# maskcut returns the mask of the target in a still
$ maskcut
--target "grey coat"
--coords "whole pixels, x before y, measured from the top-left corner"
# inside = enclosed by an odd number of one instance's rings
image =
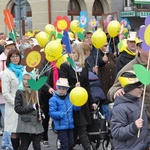
[[[136,121],[139,117],[140,119],[140,113],[142,100],[139,99],[139,98],[131,96],[130,94],[125,94],[124,96],[120,96],[116,97],[114,105],[114,108],[112,109],[111,116],[111,121],[110,123],[112,134],[114,145],[114,149],[117,150],[145,150],[148,146],[148,144],[150,140],[150,138],[148,134],[148,119],[146,113],[146,109],[144,106],[142,119],[144,120],[143,126],[140,131],[140,136],[141,137],[137,138],[138,129],[135,124],[135,119]]]
[[[38,114],[37,110],[33,109],[33,104],[30,103],[29,105],[26,104],[25,97],[25,92],[21,90],[17,90],[15,100],[15,111],[19,114],[18,118],[17,133],[24,133],[39,134],[43,132],[44,131],[42,126],[42,122],[39,122],[38,119]]]

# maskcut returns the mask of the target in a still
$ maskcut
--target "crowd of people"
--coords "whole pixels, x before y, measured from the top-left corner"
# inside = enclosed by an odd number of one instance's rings
[[[0,92],[0,113],[3,120],[4,124],[0,123],[0,135],[2,135],[2,144],[0,148],[10,150],[27,150],[32,141],[34,150],[41,150],[41,142],[43,147],[50,147],[48,133],[50,119],[53,120],[60,144],[59,150],[73,150],[78,137],[81,144],[85,150],[91,150],[90,140],[88,136],[88,126],[92,124],[91,115],[91,111],[95,110],[99,107],[102,114],[106,119],[109,126],[110,126],[113,140],[113,145],[115,150],[138,150],[149,149],[150,139],[149,133],[150,125],[150,121],[149,84],[146,89],[145,104],[142,119],[140,116],[140,111],[142,104],[143,85],[138,79],[135,74],[133,67],[134,64],[142,64],[146,69],[148,60],[148,53],[141,48],[142,40],[138,39],[136,32],[131,31],[126,39],[127,46],[121,50],[112,50],[116,44],[111,47],[109,39],[101,49],[96,49],[92,43],[91,39],[93,32],[87,30],[84,34],[84,41],[70,38],[72,52],[67,55],[74,61],[74,66],[67,60],[61,64],[59,68],[56,65],[55,61],[50,62],[45,58],[42,62],[41,68],[39,68],[38,72],[44,71],[45,73],[41,76],[47,76],[48,78],[46,82],[38,91],[34,91],[28,84],[29,79],[36,79],[37,73],[36,71],[27,72],[25,66],[21,66],[21,59],[24,58],[24,50],[38,44],[29,38],[31,37],[24,36],[18,45],[11,39],[6,37],[4,33],[0,33],[0,77],[2,88]],[[83,87],[88,92],[88,99],[83,106],[73,106],[69,99],[70,92],[76,87]],[[89,74],[92,74],[96,76],[99,82],[98,82],[101,92],[97,92],[99,99],[95,101],[90,85]],[[115,102],[111,111],[108,104]],[[49,70],[45,69],[47,65],[52,68]],[[139,130],[141,131],[139,138],[137,137]],[[40,120],[39,118],[41,113],[44,114]],[[64,51],[66,52],[65,47],[61,42]],[[102,97],[102,91],[104,96]]]

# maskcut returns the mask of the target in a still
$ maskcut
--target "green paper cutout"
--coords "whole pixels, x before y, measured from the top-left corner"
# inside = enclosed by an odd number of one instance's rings
[[[84,40],[84,35],[80,32],[77,33],[79,39],[82,40]]]
[[[32,90],[36,91],[40,89],[46,82],[48,77],[44,76],[45,77],[40,77],[37,81],[33,79],[29,79],[28,82],[29,85]]]
[[[63,35],[59,33],[57,35],[57,39],[62,39]]]
[[[145,86],[149,84],[150,84],[150,71],[147,71],[145,67],[139,64],[135,64],[133,67],[136,75],[140,82],[144,84]]]
[[[9,33],[9,37],[15,42],[16,42],[16,36],[17,38],[16,32],[17,31],[13,30],[14,31]],[[13,33],[14,33],[14,34],[13,35]]]
[[[74,68],[75,70],[75,65],[73,59],[69,57],[67,57],[68,62],[69,62],[73,69]]]

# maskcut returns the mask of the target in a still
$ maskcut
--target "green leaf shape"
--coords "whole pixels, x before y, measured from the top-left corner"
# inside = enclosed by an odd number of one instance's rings
[[[28,82],[29,85],[32,90],[36,91],[40,89],[46,82],[48,77],[44,76],[45,77],[40,77],[37,81],[33,79],[29,79]]]
[[[75,64],[73,59],[69,57],[67,57],[68,62],[69,62],[73,69],[74,68],[75,70]]]
[[[135,64],[133,67],[136,75],[140,82],[144,84],[145,86],[149,84],[150,84],[150,71],[147,71],[145,67],[143,65],[139,64]]]
[[[16,42],[16,36],[17,38],[16,32],[17,31],[13,30],[14,31],[9,33],[9,37],[15,42]],[[14,34],[13,35],[13,33],[14,33]]]
[[[79,32],[77,34],[79,39],[82,40],[84,40],[84,36],[83,33]]]

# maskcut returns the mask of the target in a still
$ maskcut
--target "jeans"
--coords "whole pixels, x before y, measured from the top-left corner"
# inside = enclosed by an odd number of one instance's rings
[[[5,108],[5,104],[0,104],[0,111],[2,119],[4,120],[4,114]],[[2,128],[1,121],[0,123],[0,128]]]
[[[4,131],[3,134],[2,140],[2,144],[1,148],[4,149],[6,149],[6,147],[9,147],[9,150],[13,150],[11,140],[11,133],[9,132]]]
[[[11,133],[9,132],[4,131],[3,133],[2,140],[2,146],[1,147],[3,148],[10,147],[10,150],[13,150],[11,142]],[[2,116],[2,117],[4,121],[5,109],[5,104],[0,104],[0,109]]]
[[[73,130],[71,129],[67,129],[69,130],[59,130],[57,131],[58,137],[58,138],[60,141],[60,146],[59,150],[71,150],[73,148],[74,142]]]

